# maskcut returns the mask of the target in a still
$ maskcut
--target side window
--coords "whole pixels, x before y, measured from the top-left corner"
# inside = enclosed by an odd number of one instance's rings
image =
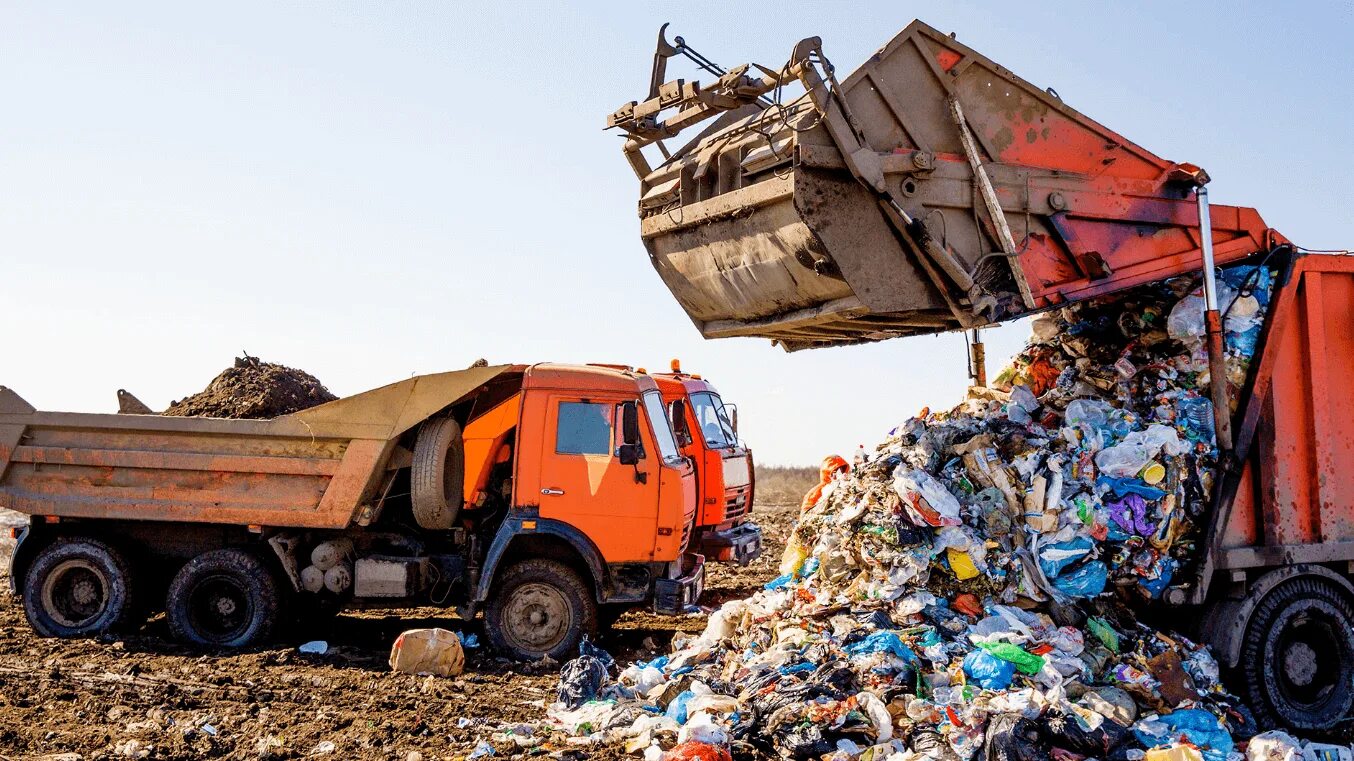
[[[559,407],[555,453],[564,454],[587,454],[610,455],[612,438],[612,405],[586,402],[560,402]]]

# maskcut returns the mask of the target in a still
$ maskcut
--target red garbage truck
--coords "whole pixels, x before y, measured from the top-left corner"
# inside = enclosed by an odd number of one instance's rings
[[[1165,160],[1070,107],[1053,88],[1038,87],[948,35],[918,21],[908,26],[854,72],[839,77],[818,38],[803,39],[783,65],[715,68],[713,83],[664,79],[668,60],[681,54],[709,64],[684,42],[660,38],[647,99],[624,104],[606,122],[625,133],[624,155],[639,179],[640,234],[654,268],[704,337],[766,337],[790,351],[981,327],[1181,275],[1203,275],[1207,292],[1218,266],[1263,263],[1278,275],[1269,310],[1248,374],[1228,389],[1217,300],[1208,305],[1208,347],[1220,458],[1197,569],[1165,592],[1166,617],[1191,624],[1208,641],[1263,725],[1314,729],[1354,713],[1354,393],[1354,256],[1305,251],[1265,224],[1255,209],[1207,204],[1208,174],[1196,165]],[[700,134],[677,147],[662,144],[696,124]]]

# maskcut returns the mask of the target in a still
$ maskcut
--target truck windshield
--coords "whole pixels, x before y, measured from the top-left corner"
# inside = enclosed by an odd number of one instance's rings
[[[709,448],[724,448],[733,447],[737,440],[733,427],[721,398],[712,392],[698,392],[690,395],[692,410],[700,432]]]
[[[643,394],[643,400],[645,408],[656,437],[661,456],[665,462],[672,462],[679,461],[681,457],[677,443],[666,414],[661,395],[656,391],[648,391]]]

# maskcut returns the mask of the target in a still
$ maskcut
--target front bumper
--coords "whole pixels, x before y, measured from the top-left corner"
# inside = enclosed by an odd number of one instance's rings
[[[695,605],[703,593],[705,582],[705,556],[694,553],[684,555],[682,575],[678,578],[666,579],[659,579],[654,582],[654,611],[659,614],[674,615],[684,613],[688,606]]]
[[[742,566],[746,566],[761,555],[763,547],[762,531],[758,525],[750,522],[722,531],[712,531],[702,534],[699,545],[702,552],[711,559],[718,562],[735,562]]]

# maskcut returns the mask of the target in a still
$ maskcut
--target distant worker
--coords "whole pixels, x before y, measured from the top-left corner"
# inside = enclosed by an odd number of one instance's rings
[[[869,456],[863,444],[859,444],[853,459],[853,464],[855,469],[859,469],[869,461]]]
[[[801,505],[801,512],[806,511],[811,508],[819,501],[826,486],[830,484],[839,474],[844,475],[849,472],[850,467],[844,458],[836,454],[827,456],[823,461],[820,470],[820,482],[806,494]]]

